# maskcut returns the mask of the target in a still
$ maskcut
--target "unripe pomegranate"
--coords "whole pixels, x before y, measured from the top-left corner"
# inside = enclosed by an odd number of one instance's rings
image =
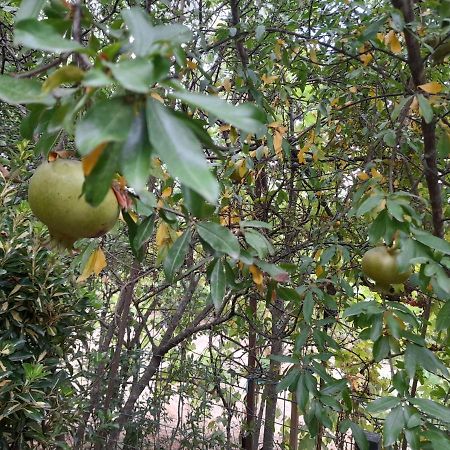
[[[119,207],[112,188],[99,206],[94,207],[88,204],[82,194],[82,188],[84,181],[84,175],[81,161],[58,159],[52,162],[45,162],[39,166],[29,181],[28,200],[32,211],[48,228],[53,241],[58,245],[68,249],[72,248],[75,241],[81,238],[89,238],[101,236],[110,230],[116,222],[119,214]]]
[[[386,287],[392,284],[399,284],[405,282],[410,275],[412,271],[399,272],[397,261],[398,250],[392,249],[385,246],[380,246],[368,250],[364,255],[362,259],[362,270],[364,274],[373,280],[379,285],[383,287]]]

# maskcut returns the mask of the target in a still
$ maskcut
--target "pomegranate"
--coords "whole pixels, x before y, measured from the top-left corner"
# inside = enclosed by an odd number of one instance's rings
[[[368,250],[364,255],[362,259],[362,270],[364,274],[376,282],[380,287],[387,287],[392,284],[399,284],[405,282],[412,272],[409,270],[402,272],[398,271],[397,258],[398,250],[392,249],[385,246],[380,246]]]
[[[58,159],[52,162],[45,162],[38,167],[29,182],[28,199],[31,209],[38,219],[46,225],[55,244],[64,248],[72,249],[75,241],[81,238],[89,238],[101,236],[110,230],[116,222],[119,214],[119,207],[112,188],[99,206],[95,207],[88,204],[82,194],[82,188],[84,181],[84,175],[81,161],[62,159]]]

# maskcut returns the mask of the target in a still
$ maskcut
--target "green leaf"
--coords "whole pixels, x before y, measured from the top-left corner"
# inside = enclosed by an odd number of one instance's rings
[[[258,232],[251,229],[244,232],[244,236],[246,241],[252,248],[256,250],[259,258],[264,259],[269,254],[273,254],[273,248],[269,241],[263,235]]]
[[[253,220],[244,220],[239,223],[240,227],[243,228],[249,227],[252,228],[261,228],[272,229],[272,226],[266,222]]]
[[[111,184],[118,167],[119,153],[120,150],[117,145],[112,144],[106,147],[102,153],[93,169],[85,179],[83,187],[83,193],[85,196],[87,202],[93,206],[98,206],[103,200],[108,192],[111,188]]]
[[[151,163],[151,147],[148,141],[148,134],[144,110],[141,113],[135,116],[126,140],[121,148],[120,163],[121,171],[127,181],[127,185],[133,188],[138,194],[146,189],[147,182],[149,178]]]
[[[428,415],[436,418],[443,422],[450,423],[450,408],[441,405],[431,400],[427,399],[414,398],[410,398],[408,401],[417,407],[423,412]]]
[[[301,373],[298,380],[297,385],[296,392],[297,402],[299,407],[301,411],[305,412],[307,404],[309,400],[309,391],[305,380],[305,376],[304,373]]]
[[[390,347],[389,340],[388,336],[382,336],[374,342],[373,349],[373,356],[375,361],[378,362],[384,359],[389,355]]]
[[[305,296],[302,309],[305,322],[309,324],[311,323],[313,312],[315,302],[311,291],[308,291]]]
[[[272,279],[279,282],[288,282],[289,280],[289,276],[288,272],[287,272],[278,266],[274,264],[265,262],[260,260],[256,260],[255,263],[258,267],[271,276]]]
[[[300,370],[298,367],[293,367],[284,378],[279,381],[276,387],[276,392],[278,393],[283,391],[290,387],[292,384],[296,383],[299,376]]]
[[[111,77],[107,75],[104,71],[99,69],[93,68],[87,72],[82,82],[82,85],[88,87],[93,87],[95,88],[109,86],[113,81]]]
[[[230,230],[214,222],[201,222],[196,225],[198,233],[203,240],[215,250],[227,254],[233,258],[238,259],[240,252],[240,247],[237,238],[232,234]]]
[[[351,306],[344,311],[343,317],[348,317],[356,315],[365,314],[372,315],[381,313],[383,311],[380,305],[375,301],[362,301],[364,302],[359,302]]]
[[[448,371],[444,364],[437,359],[433,352],[432,352],[426,348],[412,343],[408,343],[406,347],[405,354],[405,367],[409,377],[412,378],[414,377],[417,365],[419,365],[428,371],[435,374],[439,374],[440,371],[443,375],[448,375]]]
[[[191,214],[196,217],[201,218],[205,218],[209,216],[214,213],[215,207],[208,203],[206,203],[202,196],[196,192],[183,185],[182,184],[181,188],[183,196],[183,202],[186,207]]]
[[[340,380],[334,381],[330,383],[327,383],[325,387],[321,389],[320,393],[321,392],[324,395],[335,395],[343,390],[348,385],[348,381],[346,379],[342,379]]]
[[[142,93],[148,93],[152,85],[159,81],[166,76],[170,66],[169,61],[160,57],[156,59],[156,63],[150,59],[139,57],[138,58],[122,61],[116,64],[108,64],[108,66],[111,70],[113,75],[120,84],[125,88],[133,92]]]
[[[180,44],[192,40],[192,32],[185,26],[180,24],[176,24],[153,26],[149,19],[149,15],[143,9],[136,7],[121,11],[122,15],[129,31],[131,35],[134,39],[131,45],[133,51],[138,57],[150,54],[155,43],[160,42],[168,42],[174,44]]]
[[[450,152],[450,135],[444,130],[442,130],[439,137],[437,145],[437,152],[440,158],[442,159],[449,158]]]
[[[442,331],[450,328],[450,300],[449,300],[444,303],[444,304],[437,315],[436,322],[436,331]]]
[[[262,125],[265,121],[265,114],[260,111],[256,106],[249,104],[233,105],[224,100],[214,96],[198,94],[186,91],[176,90],[171,96],[182,100],[189,105],[199,108],[241,129],[247,133],[259,134],[262,130]]]
[[[127,139],[134,116],[132,105],[125,102],[123,98],[118,97],[104,100],[97,103],[91,108],[76,126],[75,135],[75,141],[77,148],[81,155],[87,155],[99,145],[106,142],[122,142]]]
[[[359,206],[356,211],[356,216],[361,216],[367,213],[368,212],[373,210],[379,206],[383,198],[384,197],[380,194],[376,194],[370,196],[363,201]]]
[[[42,88],[45,93],[50,92],[58,87],[64,83],[78,83],[84,78],[85,72],[75,65],[70,64],[61,67],[51,73],[44,83]]]
[[[412,230],[416,240],[429,247],[442,253],[450,255],[450,243],[442,239],[424,231],[415,229],[417,230]]]
[[[266,29],[264,25],[258,25],[255,30],[255,36],[257,40],[261,40],[265,33]]]
[[[16,23],[14,41],[15,45],[23,45],[29,48],[39,50],[55,53],[71,52],[83,49],[83,46],[78,42],[72,40],[64,39],[53,26],[46,22],[31,18],[22,20]]]
[[[352,432],[352,436],[353,436],[360,450],[369,450],[369,444],[367,440],[367,438],[364,432],[361,428],[360,426],[353,422],[349,422],[349,426]]]
[[[431,123],[434,115],[432,107],[426,98],[421,94],[417,94],[418,104],[419,102],[420,113],[421,115],[424,119],[426,123]]]
[[[396,143],[396,135],[394,130],[387,130],[385,134],[383,136],[383,141],[390,147],[395,147]]]
[[[47,0],[22,0],[21,4],[19,9],[15,15],[15,21],[18,22],[25,19],[32,18],[37,18],[39,14]]]
[[[135,233],[133,240],[133,246],[136,250],[136,254],[139,254],[139,251],[144,244],[149,240],[153,233],[154,228],[155,218],[154,213],[144,219],[137,227]]]
[[[191,240],[191,233],[188,228],[175,242],[169,250],[163,264],[164,272],[167,280],[170,282],[173,280],[174,275],[183,264],[187,254],[189,248],[189,244]]]
[[[157,101],[150,98],[147,101],[147,122],[150,142],[158,153],[160,157],[167,166],[172,176],[179,178],[181,182],[197,192],[210,202],[216,202],[219,192],[219,187],[217,181],[210,172],[207,162],[197,139],[191,130],[185,126],[183,122],[173,115],[169,109]]]
[[[210,289],[212,301],[216,310],[218,313],[222,305],[225,293],[226,285],[226,275],[224,266],[221,260],[219,258],[215,264],[211,273],[210,278]]]
[[[401,432],[405,426],[405,421],[403,408],[399,406],[390,411],[384,422],[383,439],[383,443],[385,447],[393,445],[397,440]]]
[[[30,79],[20,79],[11,77],[7,75],[0,75],[0,99],[8,103],[16,105],[23,104],[39,104],[52,105],[55,103],[55,99],[46,93],[42,92],[42,85],[39,81]]]
[[[400,403],[400,399],[396,397],[392,397],[388,396],[389,397],[383,397],[375,400],[369,403],[366,407],[366,411],[370,413],[375,413],[383,411],[389,410],[395,407]]]

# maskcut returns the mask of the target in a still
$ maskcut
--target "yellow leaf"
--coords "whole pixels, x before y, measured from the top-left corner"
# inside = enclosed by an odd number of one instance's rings
[[[161,197],[163,198],[167,198],[171,196],[172,192],[173,191],[171,186],[170,186],[166,188],[162,191]]]
[[[427,83],[417,86],[421,89],[426,92],[430,94],[437,94],[441,92],[443,88],[442,84],[434,81],[432,82]]]
[[[160,103],[164,103],[164,101],[162,97],[156,92],[151,92],[150,95],[152,98],[160,102]]]
[[[317,63],[318,61],[318,60],[315,48],[311,48],[310,51],[310,59],[313,63]]]
[[[198,64],[195,62],[191,60],[187,60],[187,62],[186,63],[189,69],[194,70],[198,67]]]
[[[91,172],[92,170],[95,166],[107,145],[107,143],[106,142],[99,145],[90,153],[86,156],[82,158],[82,165],[83,171],[85,176],[88,176]]]
[[[270,76],[265,74],[263,74],[261,78],[262,82],[263,80],[263,85],[269,85],[275,82],[279,77],[278,75],[274,75]]]
[[[381,42],[384,42],[385,38],[384,34],[379,32],[379,33],[376,34],[377,39]]]
[[[413,112],[418,112],[419,110],[419,105],[418,100],[416,96],[414,96],[413,100],[410,106],[410,111]]]
[[[373,57],[374,56],[370,53],[365,53],[367,54],[361,54],[359,57],[362,62],[363,62],[364,66],[366,66],[372,61]]]
[[[274,53],[276,57],[277,60],[280,60],[282,56],[281,53],[281,46],[279,42],[276,42],[275,46],[274,47]]]
[[[256,266],[255,265],[251,265],[249,268],[250,273],[252,274],[253,282],[258,286],[262,285],[263,283],[263,274],[261,270]]]
[[[165,245],[167,245],[170,241],[171,240],[168,226],[165,222],[162,221],[158,227],[157,229],[156,236],[156,244],[158,248],[159,249]]]
[[[361,181],[365,181],[369,179],[370,178],[368,174],[365,172],[359,172],[357,175],[357,176]]]
[[[219,126],[219,131],[223,132],[226,131],[230,131],[231,127],[231,125],[226,124]]]
[[[102,270],[107,266],[105,255],[100,247],[93,251],[84,267],[81,275],[77,278],[76,282],[82,282],[88,279],[91,275],[96,274],[94,275],[99,275]]]
[[[232,87],[231,80],[229,78],[225,78],[223,81],[222,85],[224,88],[226,92],[230,92],[230,91]]]
[[[349,88],[349,90],[351,93],[355,93],[357,92],[357,88],[354,86],[353,86]]]
[[[319,277],[324,273],[324,269],[323,266],[319,265],[316,268],[316,276]]]
[[[277,156],[281,159],[283,159],[282,147],[282,143],[283,137],[282,133],[277,130],[276,130],[273,137],[273,143],[275,152]]]
[[[398,39],[396,34],[394,32],[390,41],[390,48],[392,52],[396,54],[401,53],[402,49],[400,42]]]
[[[298,153],[297,157],[300,164],[304,164],[306,163],[305,156],[306,151],[305,148],[301,148],[299,152]]]
[[[159,209],[160,209],[164,207],[164,201],[163,199],[159,199],[156,206],[158,210]]]
[[[12,310],[11,313],[11,315],[16,322],[21,323],[22,323],[22,319],[20,315],[17,311]]]
[[[375,178],[383,179],[383,177],[379,171],[378,173],[378,170],[374,168],[371,168],[371,175],[374,179]]]

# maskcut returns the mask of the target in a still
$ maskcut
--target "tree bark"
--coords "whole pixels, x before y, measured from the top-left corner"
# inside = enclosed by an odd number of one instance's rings
[[[277,395],[276,388],[278,380],[280,365],[279,361],[271,360],[269,366],[268,381],[266,392],[266,402],[263,444],[262,450],[274,450],[275,423],[277,402]],[[272,306],[271,304],[272,326],[271,351],[271,355],[278,355],[282,354],[282,338],[283,327],[282,326],[283,316],[282,312],[283,304],[282,300],[277,296]]]
[[[295,390],[292,394],[291,411],[290,427],[289,440],[289,450],[298,450],[298,438],[299,420],[298,407],[296,395]]]

